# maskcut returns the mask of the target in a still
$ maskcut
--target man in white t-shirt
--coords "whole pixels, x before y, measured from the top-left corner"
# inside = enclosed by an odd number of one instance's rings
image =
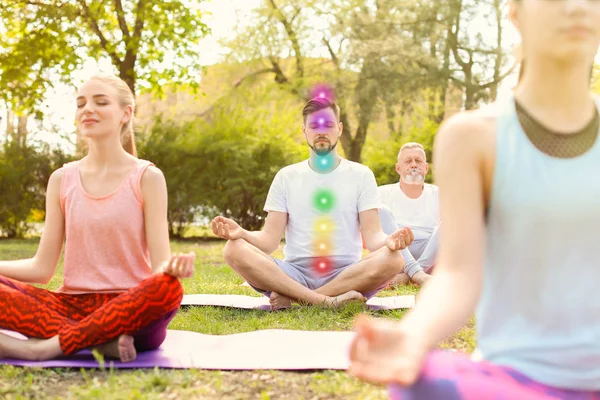
[[[216,217],[211,223],[211,229],[217,235],[228,240],[224,250],[224,260],[255,289],[269,297],[272,309],[287,308],[293,301],[311,304],[323,304],[334,307],[354,300],[363,301],[385,287],[402,270],[404,264],[400,250],[406,248],[413,241],[412,232],[409,228],[396,229],[388,235],[382,231],[378,210],[380,202],[375,176],[368,167],[339,157],[335,149],[344,128],[339,120],[340,110],[335,103],[325,98],[315,98],[306,103],[302,111],[303,121],[302,129],[310,150],[310,159],[283,168],[276,174],[269,191],[264,209],[269,214],[261,231],[248,232],[231,219]],[[284,260],[276,259],[270,256],[278,247],[285,232]],[[362,251],[361,234],[371,254],[361,261]]]
[[[402,146],[398,154],[398,161],[396,165],[396,171],[400,177],[399,183],[384,185],[379,187],[382,204],[380,211],[381,222],[384,232],[394,232],[400,227],[410,226],[414,235],[414,241],[407,249],[401,250],[404,257],[404,272],[400,273],[390,284],[394,286],[406,283],[410,280],[421,285],[431,277],[429,273],[435,264],[439,243],[439,227],[440,221],[438,187],[424,182],[428,169],[425,150],[420,143],[411,142]]]

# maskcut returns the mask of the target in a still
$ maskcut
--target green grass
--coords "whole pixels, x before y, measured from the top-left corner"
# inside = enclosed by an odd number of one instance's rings
[[[134,371],[42,369],[0,366],[0,398],[17,399],[176,399],[184,398],[211,399],[387,399],[386,388],[366,384],[350,377],[343,371],[302,372],[256,371],[148,370],[132,370]],[[219,335],[264,329],[351,330],[355,315],[369,312],[372,316],[399,319],[406,313],[398,310],[372,313],[359,304],[350,304],[338,310],[330,310],[319,307],[301,307],[272,313],[261,311],[208,307],[193,307],[181,310],[171,323],[169,328]],[[193,251],[197,254],[195,276],[184,281],[185,293],[241,294],[259,296],[253,289],[241,285],[244,281],[224,264],[222,257],[223,242],[186,242],[172,242],[172,251],[177,252]],[[34,254],[38,243],[37,239],[0,241],[0,260],[27,258]],[[444,343],[442,347],[472,352],[475,334],[471,323]],[[379,296],[414,294],[418,291],[412,286],[400,289],[382,291]],[[62,258],[55,276],[46,287],[52,291],[62,284]],[[274,255],[282,257],[281,248]]]

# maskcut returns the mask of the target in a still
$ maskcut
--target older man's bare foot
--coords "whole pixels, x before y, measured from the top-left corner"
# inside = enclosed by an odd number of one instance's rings
[[[398,274],[390,281],[386,287],[386,289],[391,289],[408,284],[410,281],[410,277],[405,273],[403,272]]]
[[[136,359],[137,355],[134,344],[134,337],[127,335],[121,335],[119,338],[107,343],[101,345],[96,347],[97,350],[104,355],[110,358],[120,359],[120,361],[125,363],[133,361]]]
[[[350,302],[356,301],[357,302],[366,302],[366,298],[360,293],[352,290],[340,295],[333,297],[328,297],[325,304],[330,307],[337,308],[342,306]]]
[[[413,283],[420,286],[424,285],[432,276],[428,274],[423,271],[419,271],[413,275],[411,279]]]
[[[271,310],[277,310],[289,308],[292,306],[292,300],[275,292],[272,292],[270,296],[270,302]]]

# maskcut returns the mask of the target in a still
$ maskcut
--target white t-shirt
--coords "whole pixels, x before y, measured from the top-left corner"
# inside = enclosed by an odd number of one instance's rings
[[[288,222],[286,228],[286,244],[283,250],[284,260],[289,262],[299,258],[323,256],[316,249],[318,243],[327,243],[326,256],[350,258],[355,261],[360,260],[362,255],[362,243],[360,233],[359,212],[371,209],[376,209],[381,205],[374,174],[368,167],[342,158],[340,163],[334,171],[324,174],[316,172],[309,167],[308,160],[284,167],[276,174],[269,191],[264,209],[268,212],[273,211],[288,213]],[[324,197],[315,198],[320,193],[326,193],[325,199],[334,201],[331,209],[324,209],[314,202]]]
[[[439,221],[440,216],[439,211],[439,204],[438,187],[431,184],[425,183],[423,192],[419,198],[415,199],[409,198],[401,189],[398,182],[393,184],[383,185],[378,188],[381,198],[382,204],[389,209],[393,216],[395,221],[398,226],[408,226],[412,229],[416,240],[428,239]]]

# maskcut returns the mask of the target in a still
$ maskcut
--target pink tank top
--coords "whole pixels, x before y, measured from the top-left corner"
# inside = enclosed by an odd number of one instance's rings
[[[63,174],[60,195],[61,206],[65,217],[65,227],[64,282],[59,292],[75,294],[94,292],[122,292],[136,286],[143,280],[152,275],[151,263],[146,241],[143,202],[140,186],[142,176],[146,169],[153,164],[149,161],[139,160],[136,168],[129,174],[115,191],[105,197],[94,197],[86,193],[82,185],[79,170],[79,161],[68,163],[63,166]]]

